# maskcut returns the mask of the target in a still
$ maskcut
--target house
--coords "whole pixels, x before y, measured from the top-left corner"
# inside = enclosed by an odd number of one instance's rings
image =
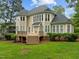
[[[44,37],[48,38],[47,37],[47,33],[73,33],[74,32],[74,28],[70,19],[69,19],[63,15],[59,14],[55,14],[51,9],[46,6],[41,6],[37,7],[33,9],[30,11],[24,10],[20,11],[18,16],[16,18],[16,31],[17,39],[15,39],[21,42],[26,42],[27,44],[34,43],[38,43],[39,42],[39,38]]]

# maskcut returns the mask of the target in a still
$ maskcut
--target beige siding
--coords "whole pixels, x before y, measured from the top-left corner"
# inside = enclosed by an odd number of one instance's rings
[[[33,17],[34,15],[27,17],[25,16],[25,21],[22,21],[20,20],[20,16],[19,16],[16,18],[16,26],[18,29],[16,30],[16,34],[17,34],[17,31],[21,31],[22,30],[28,33],[27,33],[30,37],[31,35],[39,35],[40,27],[38,27],[38,28],[34,29],[32,25],[33,24]],[[43,21],[42,21],[42,25],[43,27],[42,28],[43,28],[43,35],[46,36],[48,32],[45,32],[45,26],[49,26],[49,31],[50,33],[53,33],[52,29],[51,24],[50,24],[51,22],[54,18],[53,14],[49,14],[50,15],[50,20],[49,21],[45,21],[45,15],[46,13],[43,13]],[[63,33],[67,33],[67,26],[68,24],[55,24],[56,27],[55,28],[57,29],[57,26],[59,26],[59,29],[60,29],[60,26],[63,25]],[[70,33],[73,33],[74,32],[74,27],[70,24]],[[57,33],[57,30],[55,30],[55,33]],[[22,29],[21,26],[25,28]],[[59,33],[61,33],[61,31],[59,30]],[[37,33],[34,32],[37,31]],[[29,27],[31,28],[29,29]],[[29,30],[31,30],[29,31]]]

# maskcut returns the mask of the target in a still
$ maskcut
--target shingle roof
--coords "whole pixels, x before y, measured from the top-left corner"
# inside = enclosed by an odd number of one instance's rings
[[[27,16],[29,11],[24,9],[21,11],[20,11],[18,15],[21,16]]]
[[[53,13],[50,8],[49,9],[46,5],[42,5],[42,6],[37,7],[29,11],[28,10],[24,10],[20,11],[18,15],[21,16],[27,15],[25,16],[27,16],[39,13],[48,12]]]
[[[56,14],[54,19],[52,20],[52,24],[58,24],[67,23],[71,23],[71,20],[69,19],[65,16],[60,14]]]
[[[44,12],[46,11],[49,12],[52,10],[45,5],[42,6],[40,6],[35,8],[30,11],[29,11],[28,15],[31,15]]]

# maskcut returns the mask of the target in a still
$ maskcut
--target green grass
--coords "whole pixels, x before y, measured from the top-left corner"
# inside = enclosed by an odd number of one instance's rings
[[[17,43],[19,44],[15,43],[1,41],[0,44],[0,59],[79,59],[79,42],[51,42],[43,44],[35,45],[31,45],[21,44]]]

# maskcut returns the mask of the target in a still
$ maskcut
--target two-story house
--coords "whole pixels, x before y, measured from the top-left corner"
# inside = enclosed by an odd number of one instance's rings
[[[74,28],[70,19],[69,19],[63,15],[59,14],[55,14],[51,9],[46,6],[40,6],[38,7],[37,7],[31,10],[32,11],[22,10],[20,13],[19,11],[19,15],[16,17],[16,30],[17,40],[20,40],[21,42],[21,40],[25,42],[28,42],[28,38],[30,40],[31,37],[31,40],[36,39],[33,37],[37,37],[39,41],[40,36],[41,37],[47,36],[47,33],[73,33],[74,32]]]

